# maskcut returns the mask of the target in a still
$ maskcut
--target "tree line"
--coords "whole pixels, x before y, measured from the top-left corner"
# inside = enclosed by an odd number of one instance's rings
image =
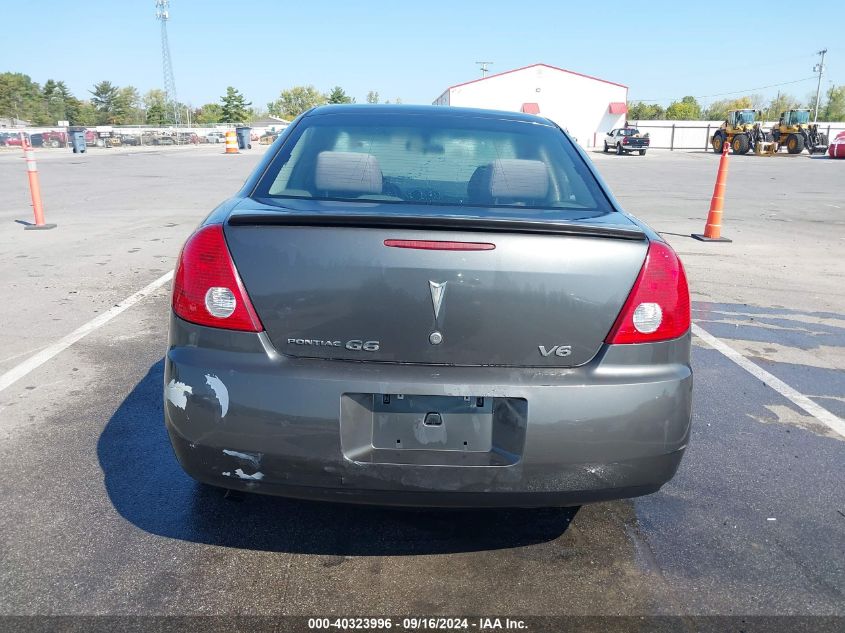
[[[57,125],[57,121],[67,121],[72,125],[92,126],[99,125],[167,125],[175,123],[175,109],[183,123],[190,122],[200,125],[222,123],[247,123],[267,115],[290,119],[315,106],[327,103],[355,103],[340,85],[323,94],[312,85],[292,87],[281,91],[277,99],[267,104],[267,109],[254,107],[237,88],[229,86],[217,102],[207,103],[195,108],[182,103],[168,103],[163,89],[152,89],[142,95],[134,86],[120,86],[106,80],[95,83],[84,98],[79,98],[70,91],[64,81],[49,79],[41,86],[24,73],[0,72],[0,117],[20,119],[38,126]],[[380,103],[379,92],[372,90],[366,96],[367,103]]]
[[[179,110],[181,121],[204,125],[220,123],[247,123],[267,115],[290,119],[317,105],[352,103],[357,101],[338,85],[323,93],[312,85],[296,86],[282,90],[277,99],[268,103],[265,109],[253,106],[238,89],[230,86],[217,102],[207,103],[195,108],[182,103],[167,103],[164,90],[152,89],[142,95],[134,86],[119,86],[107,80],[95,83],[85,98],[77,98],[62,80],[49,79],[42,86],[23,73],[0,72],[0,117],[21,119],[40,126],[54,125],[64,119],[72,125],[167,125],[175,122],[175,109]],[[815,105],[815,92],[802,101],[789,94],[779,94],[768,101],[758,94],[717,101],[705,107],[695,97],[686,96],[664,107],[658,104],[636,101],[628,103],[628,119],[633,121],[661,119],[678,120],[723,120],[729,110],[750,108],[761,110],[766,120],[775,120],[783,110],[805,107],[813,109]],[[820,101],[818,119],[824,121],[845,121],[845,85],[829,87]],[[366,97],[366,103],[380,103],[379,91],[371,90]],[[393,103],[402,103],[398,97]]]
[[[326,93],[321,92],[312,85],[296,86],[281,91],[277,99],[267,104],[267,110],[270,115],[288,119],[293,118],[313,107],[325,104],[342,104],[355,103],[356,99],[348,95],[342,87],[336,86]],[[366,97],[366,102],[372,104],[380,103],[380,96],[378,91],[370,90]],[[396,98],[393,103],[402,103],[401,98]],[[390,99],[384,102],[390,104]]]
[[[664,108],[658,104],[636,101],[628,104],[628,119],[633,121],[646,120],[709,120],[716,121],[726,119],[728,111],[740,109],[753,109],[761,111],[765,120],[776,120],[782,111],[804,108],[815,109],[815,91],[802,101],[789,94],[780,94],[768,100],[758,94],[716,101],[705,107],[700,104],[695,97],[686,96]],[[845,121],[845,85],[831,87],[820,97],[818,117],[819,121]]]

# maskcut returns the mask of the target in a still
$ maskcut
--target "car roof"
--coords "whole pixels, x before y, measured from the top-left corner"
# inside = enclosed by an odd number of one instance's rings
[[[356,115],[389,114],[438,116],[451,117],[464,117],[502,119],[537,123],[549,126],[553,125],[549,120],[543,117],[519,112],[448,106],[394,104],[332,104],[318,106],[309,111],[305,116],[316,116],[332,114]]]

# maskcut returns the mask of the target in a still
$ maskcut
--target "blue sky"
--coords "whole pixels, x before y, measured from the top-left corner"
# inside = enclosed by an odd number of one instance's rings
[[[629,98],[668,102],[688,94],[699,96],[741,91],[812,77],[817,50],[828,47],[824,88],[845,82],[845,45],[841,34],[845,25],[845,0],[817,1],[798,12],[800,27],[791,38],[784,17],[795,13],[795,1],[785,2],[593,2],[432,0],[417,2],[372,0],[273,2],[266,0],[171,0],[170,42],[179,99],[195,106],[218,99],[231,84],[262,108],[285,87],[309,83],[324,91],[338,84],[362,102],[369,90],[377,90],[383,100],[399,97],[406,103],[430,103],[449,85],[480,77],[475,61],[492,60],[494,73],[542,61],[630,86]],[[153,0],[2,0],[3,37],[0,41],[0,71],[24,72],[42,84],[47,78],[64,79],[77,97],[86,97],[93,83],[106,79],[144,91],[162,85],[159,31]],[[804,99],[816,86],[815,80],[755,90],[768,96],[780,90]]]

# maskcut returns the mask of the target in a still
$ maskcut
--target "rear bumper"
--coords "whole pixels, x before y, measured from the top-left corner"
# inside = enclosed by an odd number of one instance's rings
[[[574,369],[543,369],[423,366],[294,359],[276,354],[264,336],[194,326],[174,317],[165,369],[165,420],[179,463],[194,479],[218,486],[294,497],[364,503],[430,506],[560,506],[653,493],[675,474],[689,437],[692,377],[689,365],[689,336],[659,344],[605,347],[589,364]],[[341,405],[347,395],[368,393],[482,397],[498,399],[524,399],[528,412],[517,422],[519,442],[508,459],[486,465],[457,452],[406,451],[393,460],[388,450],[378,460],[350,446],[349,420]]]

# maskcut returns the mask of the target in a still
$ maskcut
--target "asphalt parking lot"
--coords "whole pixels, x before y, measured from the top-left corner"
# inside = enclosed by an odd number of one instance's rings
[[[701,243],[688,237],[704,227],[718,156],[654,150],[644,157],[590,154],[622,205],[660,231],[681,255],[689,275],[696,327],[777,380],[766,382],[697,336],[694,341],[695,398],[691,445],[676,477],[656,495],[568,510],[471,512],[412,511],[328,505],[249,495],[226,497],[192,482],[177,466],[162,423],[162,356],[165,351],[169,284],[164,282],[184,239],[214,205],[236,190],[264,148],[226,157],[218,146],[87,153],[38,152],[47,219],[59,225],[54,231],[24,231],[18,220],[32,220],[21,153],[0,152],[0,281],[7,297],[0,308],[0,614],[305,615],[421,614],[596,615],[845,615],[845,438],[830,427],[845,416],[845,162],[804,156],[731,156],[723,233],[734,243]],[[75,341],[62,338],[110,310],[120,313]],[[52,355],[49,360],[20,376],[22,364],[37,354]],[[157,280],[159,284],[126,304],[120,303]],[[796,393],[817,407],[796,405]]]

